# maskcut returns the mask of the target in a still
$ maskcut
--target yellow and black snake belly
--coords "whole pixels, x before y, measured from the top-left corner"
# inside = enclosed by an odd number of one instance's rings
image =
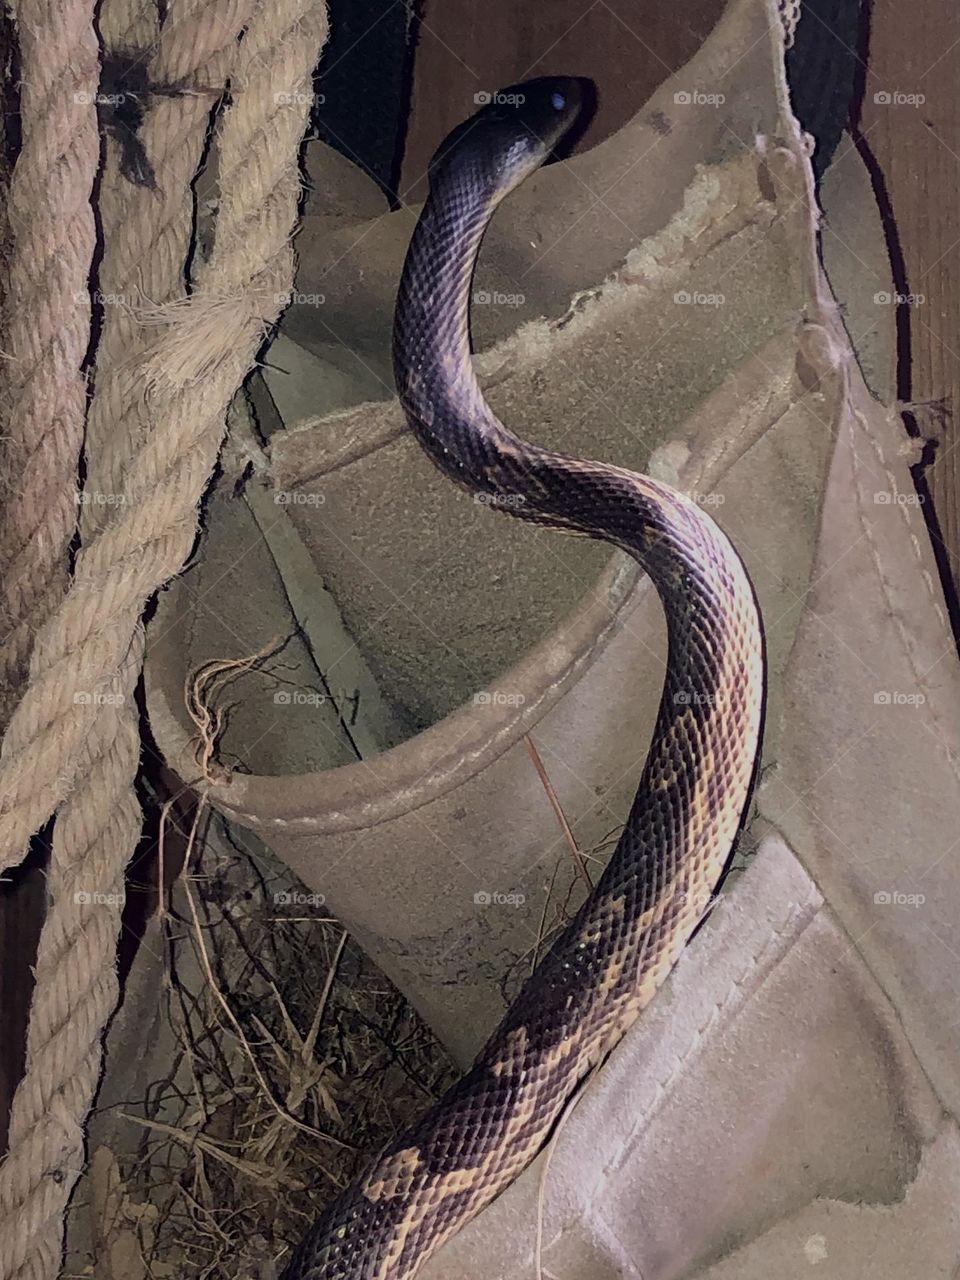
[[[507,89],[451,135],[431,163],[431,190],[409,248],[398,297],[393,358],[399,394],[411,428],[434,462],[453,479],[514,516],[603,539],[633,555],[652,578],[662,601],[668,625],[668,667],[650,751],[622,837],[595,890],[534,972],[467,1074],[415,1124],[387,1147],[317,1221],[284,1270],[283,1280],[410,1280],[438,1247],[515,1179],[541,1148],[578,1082],[610,1049],[653,996],[701,919],[725,867],[749,796],[761,729],[764,675],[760,618],[747,574],[726,536],[699,506],[663,484],[614,466],[571,458],[528,445],[502,426],[485,402],[473,373],[469,345],[469,292],[480,240],[498,201],[546,159],[579,110],[579,81],[551,77]]]

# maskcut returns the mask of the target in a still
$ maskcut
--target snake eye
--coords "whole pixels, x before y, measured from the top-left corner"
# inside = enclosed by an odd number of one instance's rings
[[[564,109],[566,105],[566,100],[565,95],[558,91],[554,91],[551,96],[551,103],[555,110],[559,111]]]

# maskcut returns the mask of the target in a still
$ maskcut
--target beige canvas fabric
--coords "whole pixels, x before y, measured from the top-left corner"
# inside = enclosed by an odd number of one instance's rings
[[[536,1225],[541,1224],[543,1274],[562,1280],[641,1278],[888,1280],[956,1277],[960,1263],[960,1145],[957,1124],[960,1048],[960,887],[958,861],[960,687],[955,651],[909,464],[915,459],[892,400],[892,335],[882,313],[891,292],[870,186],[858,156],[847,143],[824,186],[823,258],[859,359],[837,352],[848,374],[819,511],[815,559],[783,677],[776,750],[760,790],[759,811],[772,833],[689,949],[659,998],[588,1087],[545,1158],[427,1267],[427,1280],[512,1280],[535,1275]],[[771,542],[785,533],[771,520]]]
[[[594,851],[622,821],[647,752],[660,694],[665,642],[659,601],[630,560],[606,548],[492,515],[436,473],[406,429],[394,398],[278,428],[271,437],[268,539],[282,526],[303,551],[283,588],[301,599],[300,626],[347,636],[317,655],[333,684],[359,647],[381,700],[402,710],[380,740],[391,749],[352,765],[325,749],[316,707],[277,709],[269,676],[254,672],[239,685],[222,758],[236,754],[246,766],[207,791],[211,804],[261,837],[332,909],[465,1065],[497,1022],[556,903],[577,892],[567,845],[527,751],[532,738],[581,849]],[[551,169],[550,188],[504,202],[507,226],[493,225],[481,271],[493,281],[566,198],[567,230],[552,226],[560,249],[526,288],[545,315],[497,342],[477,360],[494,407],[515,430],[541,443],[657,473],[707,503],[745,557],[763,606],[771,674],[766,757],[776,759],[783,674],[811,577],[822,488],[845,398],[848,341],[815,262],[815,215],[806,145],[785,109],[780,28],[763,4],[734,4],[699,54],[619,135],[575,160],[578,205],[569,208],[570,174]],[[238,631],[251,652],[277,634],[277,570],[257,571],[258,541],[242,503],[217,505],[201,564],[163,599],[149,640],[148,697],[156,737],[182,778],[196,776],[194,745],[183,707],[184,674],[205,660],[237,652]],[[365,254],[390,257],[394,240],[378,221],[362,239]],[[593,195],[635,183],[635,209]],[[307,226],[302,273],[308,297],[314,261]],[[296,405],[282,377],[268,373],[279,404]],[[250,615],[264,619],[261,635],[250,638]],[[328,591],[343,617],[322,613]],[[352,332],[353,313],[347,304],[337,318]],[[399,740],[393,734],[402,715],[411,722]],[[316,569],[307,590],[303,560]],[[297,679],[286,652],[284,679]],[[631,226],[650,228],[630,244]],[[341,296],[332,275],[326,297]],[[232,565],[243,546],[242,576]]]
[[[960,1144],[956,1121],[960,1008],[956,979],[960,893],[956,875],[960,685],[933,564],[903,450],[898,419],[870,398],[853,368],[824,495],[816,562],[785,674],[780,746],[760,791],[759,811],[775,831],[690,947],[660,997],[600,1072],[560,1134],[546,1177],[543,1159],[426,1269],[431,1279],[532,1277],[536,1222],[543,1221],[543,1272],[563,1280],[700,1276],[717,1280],[819,1276],[847,1280],[955,1277],[960,1256]]]

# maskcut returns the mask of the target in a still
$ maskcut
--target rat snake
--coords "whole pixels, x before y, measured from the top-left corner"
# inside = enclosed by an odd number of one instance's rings
[[[650,750],[623,834],[604,873],[572,922],[550,949],[469,1070],[422,1118],[388,1145],[322,1215],[296,1250],[282,1280],[410,1280],[439,1246],[514,1180],[539,1151],[579,1081],[608,1052],[651,999],[709,906],[739,829],[755,769],[763,706],[763,648],[758,610],[746,572],[726,537],[699,505],[659,482],[610,465],[567,457],[527,444],[505,429],[486,404],[471,367],[468,298],[481,237],[499,201],[545,160],[581,110],[581,81],[550,77],[504,89],[446,139],[430,163],[430,192],[410,244],[399,290],[394,333],[394,374],[410,428],[433,461],[452,479],[517,517],[605,540],[633,555],[655,582],[669,626],[667,672]]]

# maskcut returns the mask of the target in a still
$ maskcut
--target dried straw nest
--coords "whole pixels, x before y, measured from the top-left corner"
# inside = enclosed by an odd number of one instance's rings
[[[142,1130],[134,1155],[120,1163],[105,1147],[93,1153],[89,1201],[73,1210],[92,1212],[95,1261],[74,1259],[65,1274],[111,1280],[160,1280],[206,1278],[265,1280],[279,1270],[287,1245],[296,1241],[329,1199],[349,1181],[363,1160],[440,1094],[456,1075],[446,1054],[403,998],[348,939],[341,925],[291,884],[288,872],[261,848],[248,849],[217,816],[208,816],[199,874],[181,877],[163,921],[165,1018],[173,1047],[160,1075],[145,1074],[143,1096],[131,1099],[121,1113]]]

